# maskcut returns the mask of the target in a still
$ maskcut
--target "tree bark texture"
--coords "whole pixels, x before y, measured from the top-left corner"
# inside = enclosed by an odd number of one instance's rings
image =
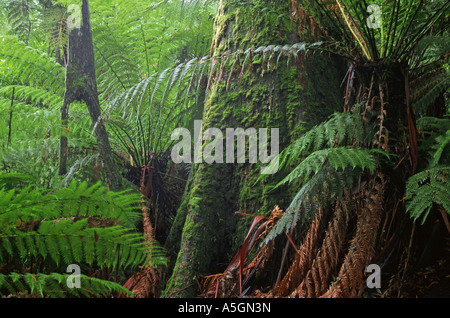
[[[113,157],[106,129],[102,119],[100,118],[101,112],[98,95],[95,71],[95,63],[88,0],[83,0],[82,9],[82,19],[80,28],[73,28],[69,30],[68,51],[68,64],[66,72],[66,86],[63,105],[61,111],[61,117],[63,125],[67,125],[69,109],[70,104],[75,101],[79,101],[83,100],[87,105],[94,129],[98,145],[98,149],[105,171],[106,180],[107,184],[111,190],[119,190],[121,187],[121,177]],[[68,141],[66,136],[62,136],[60,142],[60,157],[59,172],[61,175],[66,173],[67,165],[67,157]]]

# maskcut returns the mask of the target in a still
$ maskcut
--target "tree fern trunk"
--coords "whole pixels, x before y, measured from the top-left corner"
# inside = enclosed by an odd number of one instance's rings
[[[350,106],[365,102],[361,109],[363,115],[372,120],[365,120],[366,124],[375,127],[374,139],[368,143],[368,147],[381,149],[388,153],[395,154],[399,161],[395,168],[381,164],[373,175],[369,177],[365,186],[352,196],[345,195],[337,201],[336,208],[332,210],[332,221],[326,226],[324,239],[321,235],[324,230],[316,226],[321,215],[317,215],[303,243],[283,280],[274,290],[273,295],[281,297],[321,297],[344,298],[361,296],[367,277],[366,268],[375,261],[377,251],[386,247],[385,233],[380,229],[383,219],[392,219],[395,215],[395,207],[404,199],[404,185],[409,175],[413,173],[417,164],[413,152],[415,147],[407,145],[413,143],[415,130],[405,97],[405,78],[402,72],[402,66],[394,63],[386,66],[358,65],[353,86],[348,88],[352,93]],[[357,224],[351,224],[350,219],[355,219]]]
[[[280,191],[268,194],[264,182],[254,185],[260,174],[260,164],[195,163],[184,201],[181,205],[175,221],[177,233],[172,233],[168,246],[180,251],[171,255],[175,264],[164,296],[184,297],[195,296],[194,280],[196,273],[217,273],[223,270],[243,240],[251,220],[236,216],[235,211],[245,211],[253,214],[268,215],[275,205],[286,206],[292,197],[289,191]],[[334,111],[342,107],[341,92],[339,88],[344,74],[338,71],[335,59],[318,54],[313,56],[300,54],[287,65],[286,60],[281,61],[275,71],[266,69],[269,62],[253,60],[252,68],[239,75],[241,68],[227,75],[227,80],[218,83],[213,80],[210,93],[206,96],[203,117],[203,130],[214,126],[224,132],[226,128],[268,128],[279,128],[280,150],[314,125],[322,121]],[[244,6],[233,5],[234,1],[221,0],[218,6],[211,54],[218,54],[273,44],[294,44],[306,38],[298,36],[298,30],[290,26],[289,15],[289,0],[254,1]],[[270,182],[283,177],[277,173]],[[256,5],[262,5],[268,9],[263,11]]]
[[[93,125],[98,145],[98,149],[105,170],[106,180],[108,185],[111,190],[119,190],[121,187],[121,177],[114,161],[106,129],[100,117],[101,112],[99,103],[95,71],[95,63],[90,20],[89,5],[88,0],[83,0],[82,7],[82,19],[80,28],[74,28],[69,30],[68,59],[68,64],[66,74],[66,86],[63,106],[61,110],[61,117],[63,125],[67,125],[69,106],[73,101],[85,101],[88,108]],[[63,136],[60,142],[60,157],[59,174],[65,174],[67,167],[67,138]]]

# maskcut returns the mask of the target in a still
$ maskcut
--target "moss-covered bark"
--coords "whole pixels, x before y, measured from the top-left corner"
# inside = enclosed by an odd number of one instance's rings
[[[192,174],[184,200],[179,209],[168,243],[169,250],[176,259],[164,296],[190,297],[195,295],[195,273],[215,273],[223,270],[246,234],[249,220],[236,215],[235,211],[245,211],[253,214],[268,215],[275,205],[287,206],[294,190],[285,189],[269,192],[273,184],[283,176],[278,173],[254,185],[260,174],[260,164],[212,164],[202,163],[193,165]],[[302,62],[292,60],[289,67],[284,59],[274,71],[268,71],[261,77],[261,61],[254,61],[253,70],[247,70],[239,80],[232,80],[228,91],[225,82],[215,83],[205,101],[203,117],[203,130],[213,126],[224,132],[226,128],[269,128],[279,128],[280,150],[308,129],[322,121],[334,111],[341,108],[341,92],[338,87],[343,75],[332,58],[318,54],[305,57]],[[235,51],[272,44],[292,44],[300,41],[294,26],[291,30],[289,18],[289,0],[254,1],[245,6],[232,5],[234,1],[221,0],[219,4],[213,37],[212,54]],[[263,4],[267,10],[259,10],[256,4]]]

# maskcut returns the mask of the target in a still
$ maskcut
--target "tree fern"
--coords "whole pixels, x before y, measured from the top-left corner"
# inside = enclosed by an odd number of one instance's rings
[[[212,56],[204,56],[200,58],[194,58],[184,63],[169,67],[163,70],[141,80],[133,86],[125,90],[118,95],[109,104],[106,110],[106,114],[116,112],[126,117],[132,116],[133,118],[147,112],[156,105],[163,103],[169,91],[175,90],[177,99],[185,100],[189,97],[188,93],[195,91],[204,76],[208,78],[207,89],[210,85],[212,80],[223,81],[227,72],[231,78],[240,79],[236,76],[237,64],[242,68],[250,68],[253,63],[261,64],[260,56],[269,56],[269,60],[264,64],[272,63],[272,69],[276,67],[281,57],[297,57],[300,52],[307,53],[315,50],[319,51],[324,49],[319,42],[310,44],[299,43],[291,45],[269,45],[256,48],[250,48],[243,52],[239,50],[235,52],[228,52]],[[147,97],[149,102],[147,108],[136,111],[140,104],[146,101],[143,97]]]
[[[432,1],[409,1],[401,0],[389,1],[381,0],[370,3],[378,6],[375,15],[378,23],[377,28],[369,27],[367,21],[374,18],[368,11],[368,4],[364,2],[357,2],[349,0],[338,0],[330,1],[317,0],[313,1],[299,1],[299,5],[309,9],[309,13],[320,22],[324,29],[328,31],[331,38],[334,38],[336,46],[341,53],[351,58],[355,58],[354,49],[356,49],[360,58],[366,62],[374,61],[378,59],[388,59],[392,61],[406,61],[413,55],[416,45],[433,30],[433,35],[442,35],[442,26],[448,17],[449,2],[444,0]]]
[[[212,29],[212,18],[208,21],[201,17],[200,13],[208,13],[199,8],[196,15],[191,13],[187,16],[173,15],[173,11],[178,9],[180,1],[170,2],[133,0],[128,2],[118,1],[96,4],[92,14],[93,35],[95,44],[98,68],[101,72],[99,76],[99,89],[107,99],[112,100],[122,92],[144,79],[175,64],[186,57],[181,57],[185,45],[191,56],[195,54],[199,56],[204,55],[208,48],[208,43],[204,43],[202,48],[192,47],[194,43],[206,42],[200,38]],[[188,32],[196,27],[198,32]],[[197,35],[197,39],[191,38]]]

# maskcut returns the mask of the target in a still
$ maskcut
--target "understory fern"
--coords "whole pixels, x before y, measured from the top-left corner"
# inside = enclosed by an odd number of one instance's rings
[[[266,242],[273,239],[283,232],[287,232],[301,220],[302,224],[307,224],[312,218],[319,207],[324,206],[343,195],[345,189],[351,189],[359,185],[365,173],[373,173],[377,167],[380,155],[388,156],[385,152],[378,149],[371,149],[367,147],[371,129],[364,127],[361,115],[356,112],[350,113],[336,113],[327,121],[310,130],[282,151],[279,156],[279,169],[294,167],[285,178],[278,183],[275,188],[297,181],[300,188],[281,219],[277,223],[266,238]]]
[[[0,287],[8,293],[12,295],[20,293],[21,297],[48,297],[55,298],[78,297],[100,297],[112,294],[117,294],[122,293],[131,296],[133,295],[129,290],[117,283],[83,275],[79,275],[80,283],[80,288],[69,288],[68,282],[73,278],[68,274],[61,274],[57,273],[45,274],[40,273],[34,274],[28,273],[24,274],[12,273],[7,275],[0,274]]]
[[[440,119],[432,117],[423,117],[418,122],[418,126],[427,137],[424,140],[426,153],[429,159],[426,169],[410,177],[406,185],[406,211],[414,221],[421,219],[422,225],[425,221],[434,205],[440,206],[450,215],[450,157],[449,153],[450,137],[450,117]]]
[[[354,140],[356,147],[364,140],[367,133],[362,124],[361,116],[356,113],[336,113],[331,116],[329,120],[318,125],[306,133],[300,138],[295,141],[284,150],[280,155],[280,167],[287,167],[297,160],[301,157],[309,154],[312,152],[332,147],[335,145],[351,144]]]
[[[334,148],[329,148],[315,151],[297,165],[292,172],[290,172],[288,176],[278,183],[277,187],[285,183],[289,183],[296,179],[301,179],[303,184],[310,178],[312,174],[317,174],[324,166],[329,165],[336,170],[344,170],[348,167],[355,169],[356,168],[367,169],[371,172],[373,172],[376,166],[376,161],[372,155],[373,151],[368,149],[357,149],[346,147],[338,147]]]
[[[421,225],[425,222],[434,204],[440,205],[446,211],[450,214],[450,192],[449,188],[450,180],[450,166],[437,166],[418,173],[408,179],[406,197],[407,202],[406,207],[406,211],[414,221],[421,219]]]
[[[28,186],[19,191],[4,189],[0,189],[0,273],[13,273],[0,275],[0,296],[27,292],[41,296],[64,295],[84,296],[87,292],[94,295],[107,295],[112,292],[125,291],[118,284],[85,276],[81,278],[84,290],[68,290],[64,281],[67,277],[65,269],[69,264],[78,264],[82,267],[116,270],[147,265],[164,265],[166,261],[162,247],[155,243],[151,246],[146,246],[143,242],[143,234],[136,231],[135,224],[141,216],[138,207],[140,195],[136,193],[112,192],[99,184],[88,186],[86,182],[79,183],[72,181],[68,187],[50,191]],[[14,174],[14,176],[1,175],[0,180],[16,179],[20,182],[28,180],[21,175]],[[35,275],[30,268],[38,271]],[[150,252],[153,258],[148,258]]]
[[[65,71],[64,67],[57,63],[56,59],[51,57],[46,53],[38,49],[28,46],[23,42],[12,36],[0,36],[0,59],[4,59],[0,65],[4,77],[17,79],[20,83],[47,91],[62,97],[64,92],[64,83]]]

